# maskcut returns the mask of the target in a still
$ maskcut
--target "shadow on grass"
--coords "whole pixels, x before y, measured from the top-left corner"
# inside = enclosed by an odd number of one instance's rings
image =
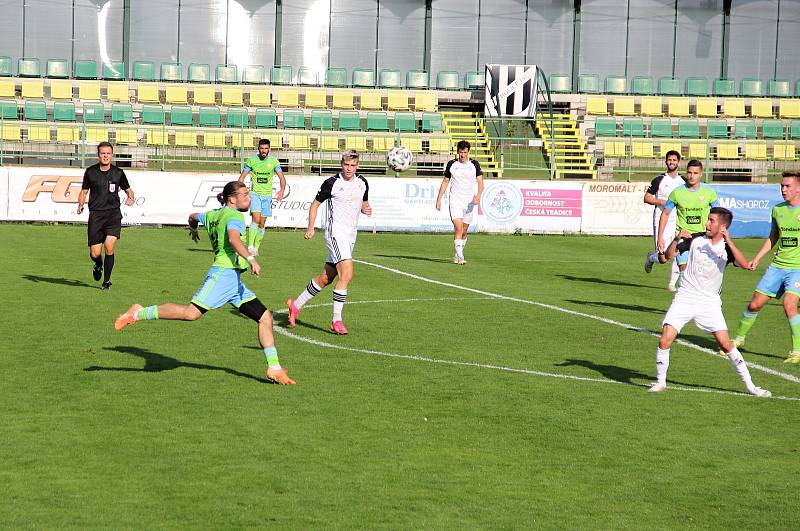
[[[393,258],[409,260],[425,261],[429,262],[442,263],[449,263],[453,260],[449,259],[433,258],[421,256],[405,255],[398,255],[378,254],[372,255],[376,257],[389,258]]]
[[[207,248],[193,247],[189,247],[191,248],[186,248],[187,251],[192,252],[198,252],[209,253],[213,252],[213,249]]]
[[[719,347],[714,339],[707,336],[681,334],[679,338],[686,340],[699,346],[707,348],[718,352]],[[752,351],[745,346],[738,348],[743,354],[777,359],[784,360],[785,356],[767,353]],[[744,358],[747,362],[747,357]]]
[[[663,314],[666,310],[665,309],[655,308],[633,304],[626,304],[603,301],[590,301],[569,299],[565,299],[565,302],[570,302],[575,304],[599,307],[605,307],[649,313]]]
[[[621,286],[657,290],[662,291],[663,287],[657,287],[640,284],[635,284],[621,281],[611,280],[595,277],[582,277],[571,275],[565,275],[561,274],[556,276],[566,280],[608,285],[617,286]]]
[[[185,362],[166,356],[136,347],[128,346],[107,347],[105,350],[131,355],[143,359],[145,363],[143,368],[121,367],[111,367],[91,366],[83,369],[88,372],[101,371],[134,372],[140,372],[151,373],[160,372],[182,368],[186,368],[224,372],[230,375],[256,381],[260,383],[273,383],[268,380],[246,373],[241,372],[225,367],[197,363]]]
[[[73,287],[83,287],[95,289],[99,289],[100,285],[91,285],[79,280],[70,279],[53,277],[46,277],[26,274],[21,277],[35,283],[41,282],[68,286]]]

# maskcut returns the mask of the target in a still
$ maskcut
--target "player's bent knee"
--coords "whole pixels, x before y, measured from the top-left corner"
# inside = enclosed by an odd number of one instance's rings
[[[270,323],[272,320],[271,313],[257,297],[241,304],[238,309],[242,314],[256,322],[264,322],[264,319],[269,319]]]

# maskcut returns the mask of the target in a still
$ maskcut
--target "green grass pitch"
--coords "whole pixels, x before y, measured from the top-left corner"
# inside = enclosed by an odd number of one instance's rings
[[[798,529],[800,517],[795,505],[800,457],[800,401],[800,383],[800,368],[782,363],[791,343],[781,305],[773,302],[761,314],[743,351],[757,385],[771,389],[775,399],[742,396],[742,385],[726,361],[708,352],[714,341],[690,324],[683,333],[689,344],[673,346],[667,393],[645,392],[654,375],[655,333],[671,300],[665,266],[646,276],[641,265],[652,240],[639,238],[474,235],[469,238],[466,267],[453,266],[451,235],[359,234],[356,258],[397,272],[358,262],[344,316],[351,335],[340,337],[330,334],[330,286],[302,311],[297,328],[286,331],[285,300],[296,296],[320,269],[325,253],[321,234],[306,242],[300,232],[268,232],[262,247],[263,276],[246,282],[275,313],[277,350],[297,386],[285,387],[263,383],[265,364],[253,323],[227,308],[211,312],[198,322],[145,322],[116,333],[112,320],[132,303],[189,302],[211,260],[207,238],[194,245],[184,228],[127,228],[119,244],[112,291],[103,293],[92,279],[83,226],[2,224],[2,400],[0,443],[0,528],[379,528]],[[727,268],[723,294],[725,314],[732,329],[769,260],[756,273]],[[740,246],[751,258],[762,242],[741,239]]]

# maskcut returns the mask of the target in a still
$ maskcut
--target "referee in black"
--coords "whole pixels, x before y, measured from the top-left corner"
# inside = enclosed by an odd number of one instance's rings
[[[77,213],[81,215],[89,193],[88,243],[90,251],[90,257],[94,263],[93,278],[98,282],[103,276],[102,290],[108,290],[111,285],[110,280],[114,264],[114,255],[116,243],[120,237],[122,214],[120,208],[119,190],[125,191],[127,197],[125,203],[128,207],[133,205],[135,197],[123,170],[110,163],[113,157],[113,146],[108,142],[101,142],[97,148],[99,163],[88,167],[84,174],[81,191],[79,195]],[[105,248],[105,258],[101,257],[103,248]]]

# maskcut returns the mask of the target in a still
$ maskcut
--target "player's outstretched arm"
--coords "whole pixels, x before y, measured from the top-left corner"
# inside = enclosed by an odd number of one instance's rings
[[[761,248],[753,259],[749,264],[749,269],[755,270],[757,267],[760,261],[774,246],[779,236],[779,230],[774,221],[774,219],[769,237],[763,243]]]
[[[309,239],[313,237],[315,232],[315,224],[317,213],[320,203],[316,200],[314,200],[311,205],[309,209],[308,223],[307,230],[304,236],[305,239]]]
[[[728,247],[733,254],[734,264],[743,269],[753,270],[750,266],[751,264],[739,248],[734,244],[733,240],[728,231],[724,226],[720,231]]]
[[[692,235],[683,229],[671,242],[670,244],[664,252],[667,260],[672,260],[678,253],[678,246],[682,240],[690,240]]]
[[[244,182],[245,179],[249,172],[248,170],[242,170],[238,179],[239,182]]]
[[[194,213],[189,216],[188,220],[189,232],[190,236],[193,241],[198,242],[200,238],[198,233],[199,219],[199,213]]]

